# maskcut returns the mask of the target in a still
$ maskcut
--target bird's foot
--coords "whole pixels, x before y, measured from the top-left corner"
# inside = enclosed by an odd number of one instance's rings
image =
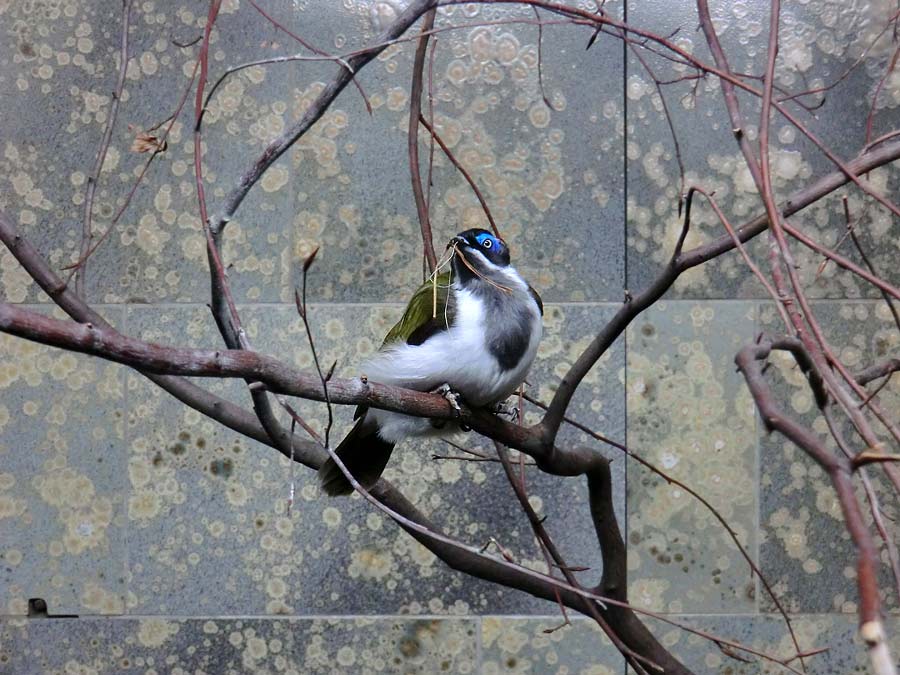
[[[457,415],[461,414],[461,407],[459,403],[461,396],[458,392],[454,391],[448,383],[444,383],[432,391],[431,393],[441,394],[451,405],[457,413]]]
[[[511,423],[515,423],[519,418],[519,410],[517,405],[511,405],[505,401],[503,401],[496,404],[493,409],[494,414],[501,416],[508,417]]]

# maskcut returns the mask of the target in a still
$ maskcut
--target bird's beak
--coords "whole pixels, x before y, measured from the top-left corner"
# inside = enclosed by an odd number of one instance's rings
[[[447,245],[447,249],[457,245],[466,246],[469,244],[463,237],[459,236],[454,236]]]

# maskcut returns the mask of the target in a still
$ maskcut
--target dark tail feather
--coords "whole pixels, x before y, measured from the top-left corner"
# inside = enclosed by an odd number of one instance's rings
[[[361,417],[356,423],[350,432],[339,445],[335,452],[350,472],[363,487],[369,488],[377,481],[383,472],[395,445],[381,439],[377,433],[377,428],[372,424],[366,424],[365,417]],[[330,496],[347,495],[353,493],[353,487],[336,463],[329,457],[319,470],[318,475],[323,491]]]

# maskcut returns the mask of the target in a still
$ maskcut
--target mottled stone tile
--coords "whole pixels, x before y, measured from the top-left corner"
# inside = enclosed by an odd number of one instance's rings
[[[95,3],[68,2],[52,4],[14,3],[4,9],[3,24],[12,30],[0,48],[0,85],[9,94],[4,97],[4,114],[0,120],[0,138],[4,139],[0,161],[0,205],[54,266],[62,266],[76,259],[81,239],[81,225],[87,175],[91,171],[108,116],[117,73],[121,11],[109,11]],[[128,173],[140,159],[128,150],[132,137],[124,130],[133,113],[126,84],[118,125],[105,163],[95,201],[96,228],[102,232],[127,188]],[[2,284],[6,297],[16,301],[46,300],[18,267],[10,253],[2,251]],[[144,21],[143,11],[137,7],[133,13],[134,25],[132,47],[138,56],[144,52],[159,66],[153,46],[156,37],[137,29]],[[97,251],[92,272],[102,268],[113,275],[125,273],[110,261],[108,246]],[[139,64],[134,62],[129,84],[143,74]]]
[[[478,21],[534,20],[531,8],[473,6],[449,7],[439,11],[436,28],[465,27],[439,33],[433,69],[434,112],[437,131],[482,190],[503,236],[510,242],[514,260],[547,300],[619,300],[624,279],[620,250],[623,242],[622,133],[621,49],[603,40],[573,68],[568,48],[543,51],[544,88],[554,110],[544,105],[538,81],[538,33],[533,24],[474,26]],[[420,233],[410,185],[407,148],[408,93],[415,42],[394,45],[358,75],[375,112],[369,117],[358,94],[348,88],[336,105],[292,153],[297,179],[295,266],[318,245],[323,279],[312,295],[319,300],[362,301],[401,301],[422,276]],[[435,154],[431,217],[438,252],[458,230],[489,224],[470,187],[438,148]],[[320,11],[307,11],[307,25],[323,35],[346,34],[333,3],[319,3]],[[586,44],[591,32],[582,27],[548,26],[544,32],[545,44]],[[421,130],[422,176],[428,174],[428,135]],[[312,83],[301,95],[299,110],[308,104],[321,85]],[[598,86],[584,87],[584,78],[591,77]]]
[[[811,675],[862,674],[871,672],[867,652],[857,634],[856,617],[835,615],[794,615],[791,621],[801,649],[805,652],[826,648],[824,652],[805,658],[806,672]],[[705,638],[650,619],[648,624],[661,642],[689,668],[695,673],[717,673],[723,675],[772,675],[787,672],[782,666],[760,656],[727,648],[723,650]],[[671,617],[690,627],[741,644],[778,659],[786,659],[795,655],[796,651],[785,623],[779,617],[734,615],[714,617]],[[900,642],[897,621],[891,620],[887,624],[892,652],[896,655]],[[733,658],[727,651],[737,654],[740,658]],[[798,661],[792,661],[793,667],[799,668]]]
[[[125,582],[125,525],[122,476],[127,462],[123,451],[125,400],[123,369],[116,365],[4,335],[0,337],[0,422],[0,603],[0,614],[27,615],[29,599],[43,599],[49,614],[118,614],[124,610]],[[111,307],[99,309],[112,323],[121,324],[122,311]]]
[[[854,547],[846,530],[838,501],[827,476],[806,454],[778,433],[761,437],[761,541],[760,552],[762,567],[790,610],[801,612],[856,612],[857,598]],[[815,314],[836,353],[852,372],[896,354],[900,335],[884,302],[861,302],[818,302],[813,305]],[[768,379],[774,395],[784,412],[820,437],[831,452],[840,452],[820,415],[805,379],[791,358],[783,353],[773,353]],[[897,507],[892,490],[877,467],[870,467],[867,471],[876,490],[889,532],[896,538]],[[889,413],[900,409],[900,384],[895,377],[882,389],[876,401]],[[897,610],[897,600],[884,553],[881,584],[884,605]],[[760,313],[760,330],[779,335],[783,328],[772,307],[766,306]],[[853,449],[860,449],[858,436],[847,425],[842,432]],[[869,512],[867,500],[857,480],[857,495],[864,512]],[[873,392],[879,383],[874,383],[867,388]],[[876,434],[884,430],[873,423]],[[881,543],[873,529],[876,545]]]
[[[751,556],[755,556],[757,521],[757,447],[753,406],[740,377],[734,371],[733,358],[738,349],[752,338],[754,304],[743,302],[708,302],[676,301],[660,303],[637,319],[628,330],[627,410],[629,448],[699,493],[728,521]],[[713,514],[684,490],[630,460],[628,483],[628,520],[630,600],[640,607],[671,612],[707,612],[754,611],[755,583],[740,552]]]
[[[115,55],[119,41],[113,38],[122,15],[78,2],[52,4],[14,3],[3,8],[2,24],[8,31],[0,46],[0,86],[4,91],[4,113],[0,118],[0,206],[55,266],[70,262],[81,240],[81,216],[86,175],[92,165],[99,144],[117,74]],[[17,302],[44,300],[9,253],[3,249],[0,279],[5,297]],[[119,148],[112,149],[103,179],[106,183],[121,159]],[[105,213],[112,208],[104,196],[97,201],[98,212]]]
[[[78,672],[143,674],[149,671],[174,673],[205,672],[233,675],[250,672],[317,673],[447,673],[464,675],[477,672],[477,622],[457,619],[273,619],[208,619],[176,620],[150,619],[86,620],[40,620],[0,622],[0,668],[7,672],[41,674]]]
[[[128,379],[134,402],[129,419],[130,472],[129,522],[132,610],[141,613],[382,613],[392,611],[420,613],[528,612],[549,606],[542,601],[452,572],[360,498],[326,499],[319,493],[313,473],[298,466],[295,472],[297,502],[290,517],[285,512],[291,473],[285,460],[271,450],[239,439],[169,400],[136,377]],[[453,456],[460,453],[441,442],[402,443],[385,473],[415,504],[451,535],[480,547],[493,537],[519,561],[536,568],[545,564],[498,464],[431,458],[434,454]],[[323,364],[338,360],[337,375],[356,376],[361,358],[373,350],[401,312],[399,306],[321,306],[311,308],[317,347]],[[543,516],[571,565],[596,567],[599,556],[588,512],[584,481],[552,477],[528,470],[530,501]],[[538,395],[548,399],[559,376],[611,311],[603,306],[548,306],[546,336],[531,380]],[[313,365],[301,322],[291,306],[258,306],[242,310],[249,337],[256,347],[309,370]],[[621,437],[622,403],[620,376],[623,354],[617,346],[586,380],[571,409],[572,415],[608,434]],[[147,339],[215,345],[205,308],[131,309],[128,330]],[[325,405],[299,401],[296,408],[321,434],[326,423]],[[619,517],[624,511],[624,461],[613,463]],[[351,409],[337,410],[332,439],[336,444],[349,426]],[[488,445],[464,434],[456,440],[482,453],[494,452]],[[246,404],[238,384],[223,389]],[[575,438],[568,430],[560,439],[567,442]],[[600,571],[594,568],[585,578],[593,579]]]
[[[209,292],[205,240],[201,229],[193,164],[193,96],[173,132],[174,136],[148,184],[136,197],[120,241],[109,242],[116,256],[112,269],[122,276],[97,289],[97,293],[129,302],[207,301]],[[223,208],[224,197],[258,154],[289,124],[299,75],[298,70],[277,65],[260,65],[229,75],[210,100],[203,122],[203,174],[209,213],[212,218]],[[285,260],[292,240],[290,221],[293,214],[292,171],[287,158],[275,163],[247,198],[223,235],[222,254],[236,299],[257,302],[278,300],[287,278]],[[211,45],[210,89],[229,67],[283,53],[286,45],[275,39],[275,30],[250,7],[226,2],[215,24]],[[173,52],[171,67],[144,74],[135,84],[134,99],[143,103],[139,128],[150,128],[171,113],[192,72],[195,49],[182,49],[170,44],[165,53]],[[173,22],[188,41],[202,32],[207,13],[190,4],[156,9],[155,34]],[[155,103],[160,91],[170,90],[175,99],[166,105]],[[271,5],[278,19],[289,9],[284,2]],[[172,88],[173,75],[180,87]]]
[[[781,47],[776,64],[777,87],[786,95],[841,82],[825,95],[809,95],[798,100],[817,109],[810,115],[795,102],[786,104],[791,113],[843,159],[854,157],[865,144],[866,121],[872,97],[894,48],[885,34],[868,53],[863,65],[843,76],[878,35],[893,10],[887,2],[867,5],[792,3],[781,9]],[[681,228],[678,202],[681,191],[677,154],[659,95],[650,76],[633,54],[629,54],[627,68],[628,186],[628,285],[634,292],[647,286],[669,259]],[[677,136],[685,171],[685,188],[698,184],[711,192],[734,226],[745,223],[764,210],[734,138],[716,77],[689,79],[662,88]],[[881,272],[896,281],[896,266],[891,262],[898,225],[888,212],[858,190],[841,190],[791,218],[791,223],[822,244],[834,248],[859,263],[863,263],[851,240],[840,241],[847,230],[840,198],[848,194],[850,211],[863,248]],[[764,72],[768,37],[769,7],[764,3],[713,3],[710,11],[733,70],[758,74]],[[780,200],[836,167],[781,115],[772,118],[770,155],[774,190]],[[706,63],[713,63],[699,25],[694,3],[630,2],[628,22],[665,37]],[[763,297],[764,291],[735,252],[685,273],[674,288],[679,297],[710,298]],[[792,248],[801,277],[814,297],[844,298],[877,297],[877,291],[854,276],[831,265],[820,271],[821,256],[794,242]],[[694,203],[688,248],[727,233],[712,210],[699,197]],[[739,92],[746,135],[757,149],[760,98]],[[669,80],[691,75],[692,71],[644,51],[642,55],[659,79]],[[888,130],[896,103],[895,93],[880,95],[872,139]],[[897,167],[873,171],[871,186],[885,196],[896,194]],[[766,247],[755,241],[748,248],[766,270]]]
[[[543,55],[544,89],[553,109],[545,105],[538,82],[538,30],[528,23],[475,26],[480,21],[534,20],[530,8],[470,6],[441,10],[433,79],[436,128],[481,187],[514,254],[548,300],[618,300],[624,283],[623,232],[621,51],[613,41],[602,40],[573,67],[566,49],[545,49]],[[421,277],[420,238],[409,179],[405,132],[414,41],[393,45],[357,76],[374,113],[351,84],[314,128],[265,174],[226,229],[223,254],[239,301],[288,301],[299,260],[318,245],[329,276],[313,294],[318,300],[396,301]],[[47,10],[15,2],[7,11],[16,36],[0,52],[0,83],[13,92],[0,128],[4,141],[0,174],[10,186],[0,201],[53,264],[64,266],[78,257],[87,177],[107,121],[115,79],[121,16],[94,3],[73,3]],[[91,298],[107,302],[196,302],[206,300],[206,265],[193,170],[192,99],[188,102],[129,207],[89,265],[88,286]],[[198,46],[178,47],[200,35],[207,15],[190,2],[135,6],[132,15],[130,60],[118,120],[96,194],[94,231],[106,231],[148,156],[131,150],[136,133],[153,130],[175,111],[192,72]],[[333,62],[258,65],[233,75],[218,89],[203,120],[203,170],[210,213],[220,212],[226,194],[268,142],[299,118],[335,72]],[[318,0],[301,6],[284,0],[266,5],[277,20],[327,50],[341,54],[373,42],[397,11],[393,2],[370,6]],[[211,36],[209,89],[228,67],[298,50],[296,43],[244,3],[225,2]],[[463,176],[437,151],[435,162],[432,215],[438,247],[460,230],[487,222]],[[546,44],[586,44],[591,32],[585,27],[550,25],[544,29]],[[1,281],[11,298],[37,300],[8,254]],[[40,105],[50,96],[65,105]],[[423,165],[428,153],[423,131]],[[556,236],[562,222],[568,236]],[[583,86],[588,76],[597,86]]]
[[[586,675],[618,675],[624,672],[624,660],[614,646],[593,621],[574,618],[570,625],[560,627],[561,617],[546,617],[542,619],[525,619],[494,617],[484,617],[482,621],[482,675],[519,674],[547,674],[582,673]]]
[[[126,380],[130,399],[127,428],[128,486],[129,611],[146,614],[217,614],[276,613],[283,605],[286,575],[302,576],[303,557],[296,552],[293,532],[301,514],[286,515],[289,472],[277,453],[240,437],[181,404],[135,373],[129,373]],[[140,338],[167,344],[202,346],[222,345],[208,309],[202,306],[130,307],[127,316],[128,333]],[[248,408],[250,400],[243,382],[204,380],[201,385]]]
[[[17,220],[20,228],[55,266],[62,267],[79,257],[86,184],[107,122],[117,75],[121,13],[119,5],[109,12],[104,4],[67,2],[48,6],[13,3],[3,21],[15,27],[16,39],[5,42],[0,52],[0,83],[9,92],[0,131],[3,142],[0,176],[5,186],[0,206]],[[208,292],[205,246],[200,224],[193,169],[193,99],[190,95],[167,140],[168,149],[155,158],[127,210],[88,264],[88,297],[105,302],[205,301]],[[94,201],[94,233],[106,232],[150,155],[132,150],[135,135],[144,130],[161,138],[163,124],[174,113],[190,81],[198,46],[180,48],[174,42],[189,42],[202,33],[207,12],[192,2],[155,4],[133,3],[129,36],[131,53],[119,113]],[[224,196],[251,160],[286,125],[297,70],[259,66],[233,75],[217,92],[204,119],[203,166],[210,213],[219,210]],[[224,256],[231,269],[235,297],[254,301],[279,299],[286,267],[282,262],[290,250],[293,195],[286,187],[292,177],[289,161],[277,162],[247,201],[224,238]],[[228,66],[276,54],[272,28],[263,19],[249,21],[250,6],[238,11],[238,3],[225,1],[210,43],[210,87]],[[8,297],[18,300],[41,299],[6,252],[1,280]]]

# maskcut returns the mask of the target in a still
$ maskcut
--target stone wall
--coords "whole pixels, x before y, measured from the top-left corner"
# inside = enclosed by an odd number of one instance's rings
[[[563,621],[555,605],[454,573],[359,498],[324,499],[312,473],[186,409],[127,368],[2,337],[0,359],[0,672],[278,672],[625,673],[624,661],[587,620],[545,634]],[[547,402],[560,377],[627,294],[646,287],[669,258],[680,228],[678,160],[654,80],[615,36],[604,34],[585,52],[592,31],[543,12],[542,46],[531,8],[472,5],[442,10],[433,63],[434,115],[441,136],[482,187],[518,267],[545,298],[545,336],[530,380],[532,393]],[[729,520],[789,609],[804,646],[832,648],[808,662],[814,673],[865,672],[865,654],[855,640],[853,550],[825,476],[791,444],[760,432],[750,396],[733,366],[735,352],[761,330],[777,330],[777,316],[739,256],[733,253],[684,275],[666,299],[638,318],[583,382],[570,415],[628,446],[696,488]],[[322,358],[345,377],[378,345],[422,275],[421,242],[409,180],[406,138],[413,41],[389,47],[356,77],[370,104],[350,85],[317,125],[271,168],[226,229],[223,255],[252,344],[305,369],[313,367],[306,337],[292,302],[302,259],[321,247],[309,279],[312,325]],[[192,346],[221,345],[208,309],[208,272],[193,183],[193,93],[122,217],[110,225],[149,156],[132,147],[139,131],[159,137],[191,80],[198,44],[208,6],[199,0],[136,0],[131,14],[130,55],[121,107],[95,197],[94,230],[112,232],[87,264],[87,297],[112,324],[141,339]],[[87,179],[106,125],[118,71],[121,6],[99,0],[0,0],[0,206],[58,270],[78,258]],[[617,508],[628,543],[631,602],[774,652],[789,654],[788,631],[725,532],[701,504],[604,446],[613,463]],[[203,168],[212,212],[261,148],[303,112],[337,68],[326,60],[249,67],[224,81],[205,116]],[[544,564],[498,465],[431,457],[458,454],[443,443],[407,443],[396,452],[386,475],[452,536],[479,546],[495,538],[525,565]],[[791,92],[832,83],[864,53],[896,7],[882,2],[801,2],[785,6],[778,83]],[[688,183],[705,185],[737,225],[761,211],[732,134],[714,77],[664,87]],[[794,247],[801,275],[831,337],[849,366],[897,351],[900,336],[879,293],[805,249]],[[405,3],[401,0],[257,0],[273,18],[325,51],[343,54],[371,43]],[[886,37],[832,91],[803,98],[814,110],[791,109],[844,158],[863,146],[870,100],[895,45]],[[897,284],[898,222],[858,191],[844,190],[820,202],[792,221],[822,243],[835,246],[845,228],[840,196],[847,194],[861,242],[878,271]],[[597,578],[599,559],[583,482],[528,472],[531,499],[570,562],[592,568],[583,578]],[[243,0],[225,0],[210,43],[210,80],[237,64],[304,50]],[[766,2],[715,3],[716,24],[736,71],[763,72],[768,16]],[[704,60],[709,58],[691,1],[606,3],[604,10],[671,39]],[[437,150],[431,194],[435,241],[487,221],[465,180]],[[784,196],[833,168],[798,131],[776,118],[772,161],[776,192]],[[699,672],[767,673],[669,625],[653,624],[664,644]],[[56,313],[5,249],[0,257],[3,299]],[[785,361],[778,364],[779,394],[795,414],[817,425],[803,378]],[[897,73],[884,84],[873,137],[892,129],[900,96]],[[723,233],[711,209],[697,203],[688,247]],[[208,381],[203,386],[249,407],[244,384]],[[897,166],[868,175],[876,189],[897,196]],[[298,403],[299,411],[321,432],[326,418],[323,405]],[[900,407],[897,379],[881,394],[884,407]],[[748,134],[755,139],[758,102],[747,95]],[[351,411],[340,410],[334,436],[345,433]],[[885,604],[898,609],[885,568]],[[747,247],[765,265],[764,241]],[[489,451],[483,440],[469,435],[466,447]],[[665,73],[672,65],[649,55],[651,67]],[[33,617],[40,598],[53,619]],[[567,428],[561,442],[587,442]]]

